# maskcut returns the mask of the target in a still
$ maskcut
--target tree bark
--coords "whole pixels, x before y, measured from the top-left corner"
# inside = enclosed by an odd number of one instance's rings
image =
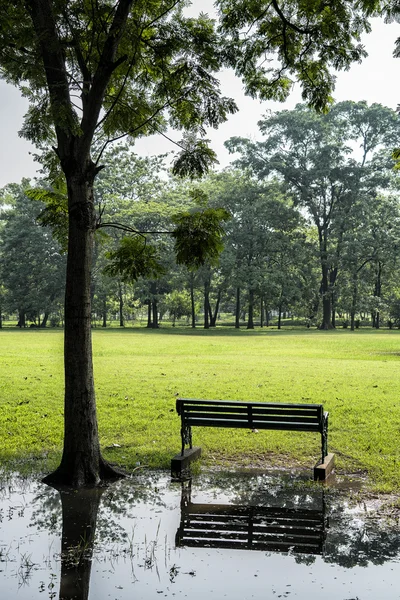
[[[238,329],[240,328],[240,289],[238,286],[236,289],[236,298],[235,317],[235,328]]]
[[[321,295],[322,297],[322,322],[320,326],[320,330],[327,330],[332,329],[331,316],[331,293],[329,287],[328,267],[325,263],[322,266]]]
[[[191,327],[194,328],[196,327],[195,303],[194,292],[194,279],[193,274],[191,274],[190,281],[190,289],[191,309]]]
[[[118,281],[118,290],[119,310],[119,325],[120,327],[124,327],[124,323],[123,308],[124,305],[123,298],[122,286],[121,281]]]
[[[148,301],[147,320],[147,328],[151,328],[153,327],[152,320],[152,303],[150,299]]]
[[[381,296],[382,280],[382,263],[378,260],[377,267],[376,276],[374,290],[374,296],[378,298],[382,297]],[[373,325],[376,329],[380,329],[380,312],[378,308],[374,313],[373,320]]]
[[[65,299],[64,358],[65,388],[64,411],[64,444],[61,464],[55,472],[44,478],[45,483],[56,484],[60,483],[76,487],[99,484],[102,479],[115,478],[122,475],[111,468],[101,455],[98,433],[92,359],[91,326],[91,268],[93,244],[96,221],[93,199],[93,186],[94,176],[90,177],[90,162],[86,172],[67,176],[69,211],[69,232]]]
[[[49,314],[47,311],[44,314],[43,318],[40,324],[40,328],[46,328],[48,320]]]
[[[335,295],[333,291],[332,290],[331,297],[331,324],[332,328],[336,328],[336,312],[335,299]]]
[[[208,329],[210,327],[209,320],[209,303],[210,283],[208,277],[204,283],[204,329]]]
[[[249,293],[248,312],[248,316],[247,329],[254,329],[254,290],[250,288]]]
[[[152,327],[153,329],[157,329],[159,328],[158,309],[158,304],[156,299],[153,299],[152,304]]]
[[[218,293],[214,313],[212,313],[210,304],[210,308],[211,315],[210,319],[210,326],[212,327],[216,327],[216,320],[217,320],[220,303],[221,297],[221,290],[218,290]]]
[[[27,0],[26,4],[32,21],[41,55],[57,142],[56,152],[66,179],[68,196],[69,232],[65,300],[64,358],[65,386],[64,411],[64,445],[61,463],[57,470],[44,479],[47,483],[70,485],[74,487],[97,484],[103,479],[115,478],[122,475],[110,467],[101,456],[99,443],[93,375],[91,333],[91,266],[96,216],[94,207],[93,186],[98,169],[91,160],[90,150],[99,121],[103,100],[112,74],[118,63],[115,59],[133,0],[122,0],[116,4],[112,23],[105,35],[98,62],[93,73],[84,64],[82,88],[82,116],[78,127],[77,117],[71,100],[69,75],[66,66],[64,41],[61,37],[50,0]]]
[[[353,274],[352,297],[352,301],[350,315],[350,325],[351,331],[355,331],[355,318],[358,296],[358,272],[357,272]]]
[[[107,299],[105,295],[103,301],[102,321],[102,327],[105,328],[107,327]]]

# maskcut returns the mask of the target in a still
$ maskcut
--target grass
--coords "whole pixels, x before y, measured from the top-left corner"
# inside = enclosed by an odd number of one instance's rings
[[[180,328],[155,331],[143,329],[115,330],[97,330],[93,332],[94,362],[100,434],[103,451],[107,458],[131,470],[138,464],[168,468],[170,459],[180,448],[179,419],[175,411],[176,396],[216,399],[322,403],[330,413],[329,450],[336,453],[337,472],[367,473],[375,489],[381,491],[400,491],[397,475],[400,464],[400,376],[400,331],[375,332],[370,330],[321,332],[313,330],[253,331],[220,329],[207,331]],[[60,458],[63,423],[63,394],[62,332],[58,330],[5,330],[0,332],[0,462],[20,469],[51,469]],[[204,459],[207,464],[262,465],[313,465],[319,456],[320,437],[309,433],[263,432],[255,434],[240,430],[198,428],[193,430],[194,444],[202,446]]]

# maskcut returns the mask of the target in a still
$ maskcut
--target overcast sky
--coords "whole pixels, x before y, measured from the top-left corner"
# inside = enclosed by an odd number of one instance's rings
[[[380,103],[395,109],[400,102],[400,92],[398,84],[400,69],[400,59],[393,59],[394,41],[400,34],[400,25],[394,24],[389,25],[374,19],[372,32],[362,39],[369,56],[362,63],[353,65],[350,71],[338,74],[336,89],[334,95],[336,101],[349,100],[365,100],[369,103]],[[0,80],[0,129],[1,133],[0,150],[0,188],[11,182],[20,182],[23,177],[33,178],[38,167],[30,154],[36,150],[29,143],[18,136],[27,107],[27,101],[20,96],[20,91]],[[266,102],[261,103],[244,96],[241,82],[229,71],[223,71],[220,76],[222,93],[235,99],[239,107],[239,112],[232,117],[216,131],[211,130],[208,135],[220,161],[220,167],[226,166],[232,159],[223,146],[224,141],[234,135],[259,138],[257,123],[261,116],[269,109],[275,110],[290,109],[302,100],[299,89],[295,89],[285,104]],[[172,151],[177,148],[159,135],[138,141],[134,150],[139,154],[157,154]],[[213,0],[193,0],[193,12],[199,7],[211,13]],[[177,142],[180,138],[180,132],[170,134]]]

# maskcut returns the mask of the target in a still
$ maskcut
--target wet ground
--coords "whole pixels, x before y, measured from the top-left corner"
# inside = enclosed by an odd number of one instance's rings
[[[184,482],[173,482],[167,473],[142,473],[137,476],[105,488],[80,492],[58,491],[40,483],[13,479],[0,481],[0,597],[8,600],[67,599],[88,600],[152,600],[160,597],[220,600],[274,599],[327,600],[400,600],[400,530],[395,516],[382,519],[366,503],[356,504],[354,498],[358,484],[326,486],[292,474],[222,473],[204,474]]]

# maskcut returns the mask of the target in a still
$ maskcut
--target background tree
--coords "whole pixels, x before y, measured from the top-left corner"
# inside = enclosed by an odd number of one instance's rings
[[[320,291],[323,309],[321,329],[334,327],[334,292],[340,261],[344,234],[349,226],[352,208],[360,198],[373,202],[378,190],[390,185],[391,177],[390,150],[382,157],[380,151],[388,144],[391,149],[394,138],[400,133],[398,120],[394,112],[379,105],[368,107],[365,102],[358,103],[344,102],[335,106],[328,115],[319,115],[299,104],[294,111],[281,111],[260,121],[260,129],[267,139],[260,143],[234,137],[226,143],[231,151],[241,151],[242,157],[237,163],[253,170],[260,179],[278,174],[294,198],[296,205],[307,210],[309,217],[317,229],[321,275]],[[350,144],[359,146],[358,155],[351,152]]]
[[[18,323],[19,327],[25,327],[28,319],[40,327],[46,327],[49,315],[56,304],[62,299],[65,277],[65,268],[66,258],[60,252],[59,244],[53,239],[50,229],[41,227],[37,221],[37,217],[43,207],[37,202],[32,200],[26,196],[25,191],[29,187],[29,182],[25,181],[21,185],[13,184],[2,190],[2,195],[8,197],[8,202],[12,201],[10,208],[5,212],[4,221],[0,242],[0,268],[4,290],[4,307],[10,311],[18,313]]]

